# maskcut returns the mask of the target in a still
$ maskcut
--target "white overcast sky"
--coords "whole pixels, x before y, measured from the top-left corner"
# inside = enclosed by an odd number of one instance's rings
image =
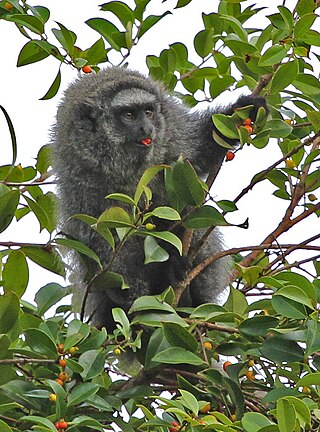
[[[0,103],[8,112],[14,124],[18,142],[18,161],[24,166],[32,163],[40,147],[49,142],[49,131],[54,119],[57,105],[61,96],[61,91],[54,99],[47,101],[39,100],[46,92],[56,75],[59,65],[57,60],[50,58],[35,64],[17,68],[16,63],[20,49],[27,41],[10,22],[0,21],[0,57],[2,61],[0,69]],[[143,38],[138,46],[133,49],[129,64],[133,68],[146,72],[145,58],[147,54],[158,54],[170,44],[179,40],[190,47],[194,36],[202,27],[201,12],[209,13],[215,11],[219,2],[212,0],[196,0],[186,7],[167,17]],[[229,221],[240,224],[249,216],[250,228],[246,230],[229,227],[222,229],[228,247],[257,244],[275,227],[281,218],[287,202],[272,198],[273,187],[268,182],[259,185],[246,197],[239,202],[239,211],[230,216]],[[237,154],[234,160],[224,165],[215,184],[212,194],[220,199],[233,199],[250,181],[253,175],[268,166],[280,157],[280,153],[276,154],[268,148],[262,151],[247,148]],[[77,45],[83,49],[87,48],[98,39],[99,35],[83,23],[86,19],[99,16],[107,18],[106,13],[100,12],[98,5],[104,1],[92,0],[88,1],[80,0],[29,0],[29,4],[33,6],[40,4],[49,8],[51,12],[51,20],[49,28],[55,27],[54,21],[60,22],[78,34]],[[38,234],[39,229],[32,216],[28,216],[22,221],[0,235],[1,241],[47,242],[48,238],[45,234]],[[4,119],[0,115],[0,166],[11,162],[10,139]],[[31,272],[30,286],[34,293],[43,285],[55,278],[37,267]],[[62,91],[77,75],[76,71],[65,65],[62,70]],[[259,0],[244,3],[267,7],[267,14],[274,13],[276,6],[284,3],[278,0],[269,2]],[[157,14],[166,7],[172,6],[176,1],[169,0],[162,5],[160,0],[151,1],[152,13]],[[308,219],[293,237],[295,241],[305,238],[310,223]],[[261,14],[261,20],[258,25],[264,26],[266,21]],[[49,40],[56,42],[49,32]],[[283,241],[288,241],[289,237],[283,236]],[[249,23],[253,26],[257,25],[257,21]],[[197,62],[197,57],[193,57],[192,61]],[[296,2],[288,1],[289,5]]]

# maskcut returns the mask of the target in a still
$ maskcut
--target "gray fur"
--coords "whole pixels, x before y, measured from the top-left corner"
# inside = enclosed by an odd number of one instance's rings
[[[60,201],[62,231],[85,243],[97,252],[104,264],[110,259],[110,251],[103,240],[83,223],[75,220],[67,221],[70,216],[79,213],[84,213],[97,217],[111,204],[104,196],[116,191],[133,196],[138,181],[145,169],[156,164],[175,162],[181,153],[187,157],[201,176],[205,176],[212,167],[219,170],[226,151],[212,139],[212,109],[200,112],[193,112],[172,96],[158,83],[135,72],[122,68],[110,68],[99,73],[83,76],[70,85],[58,110],[56,123],[53,130],[54,158]],[[111,308],[117,306],[127,309],[138,296],[158,293],[164,290],[180,269],[172,267],[172,260],[166,263],[144,265],[143,238],[134,236],[125,245],[119,257],[114,263],[112,270],[121,273],[130,289],[122,291],[94,291],[90,294],[86,310],[87,315],[93,314],[93,323],[100,327],[104,325],[111,326]],[[193,281],[190,287],[189,301],[193,306],[207,302],[216,301],[226,286],[229,259],[221,259],[210,266]],[[148,120],[141,126],[146,132],[132,132],[129,128],[119,127],[115,110],[129,103],[150,103],[154,105],[155,112],[152,120]],[[215,229],[197,257],[197,263],[214,252],[223,249],[220,236]],[[154,206],[168,205],[162,182],[158,180],[152,185]],[[132,133],[136,135],[135,142],[145,138],[144,133],[152,138],[152,144],[148,147],[132,142]],[[252,98],[244,97],[233,106],[223,112],[231,113],[236,106],[244,106],[252,103]],[[81,265],[76,267],[73,261],[80,283]]]

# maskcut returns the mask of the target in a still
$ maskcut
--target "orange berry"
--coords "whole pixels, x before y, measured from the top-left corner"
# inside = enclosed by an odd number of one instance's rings
[[[286,124],[291,125],[293,122],[293,120],[289,119],[285,119],[285,123],[288,123]]]
[[[248,365],[249,367],[253,367],[255,363],[253,359],[249,359],[248,361]]]
[[[60,343],[62,344],[58,344],[57,346],[57,350],[59,354],[63,354],[64,352],[64,344]]]
[[[5,2],[4,6],[6,10],[10,11],[11,10],[13,9],[13,5],[10,3],[9,2]]]
[[[243,126],[248,132],[250,136],[251,133],[252,135],[253,130],[252,126],[247,124]]]
[[[55,426],[57,430],[60,430],[60,426],[61,422],[55,422]]]
[[[171,421],[172,427],[169,428],[169,431],[172,432],[178,432],[180,428],[179,423],[178,423],[175,421],[173,421],[172,423]]]
[[[206,340],[203,344],[204,348],[210,350],[213,348],[213,344],[211,342],[207,341]]]
[[[210,411],[211,407],[210,403],[208,401],[200,410],[200,412],[204,414]]]
[[[227,367],[233,363],[229,361],[227,361],[223,363],[223,368],[225,372],[227,368]]]
[[[312,202],[317,200],[317,197],[313,194],[309,194],[308,197],[308,199]]]
[[[92,71],[92,70],[91,66],[87,65],[86,64],[83,68],[82,66],[82,71],[87,74],[91,73]]]
[[[67,429],[68,427],[68,423],[63,420],[61,421],[60,422],[60,429],[63,430]]]
[[[252,124],[252,120],[249,118],[248,118],[243,121],[243,125],[247,125],[251,126]]]
[[[248,379],[252,381],[255,380],[255,375],[253,371],[251,370],[247,370],[245,374]]]
[[[231,151],[228,151],[226,154],[226,161],[230,161],[234,159],[235,155],[235,153]]]
[[[58,379],[64,382],[65,381],[68,379],[68,374],[65,372],[60,372],[58,376]]]
[[[58,364],[59,362],[59,365],[63,368],[65,368],[67,363],[65,358],[60,358]]]
[[[61,379],[57,379],[55,380],[59,385],[63,386],[64,384],[64,383]]]
[[[307,387],[303,387],[302,390],[303,393],[306,394],[310,394],[311,392],[311,390]]]

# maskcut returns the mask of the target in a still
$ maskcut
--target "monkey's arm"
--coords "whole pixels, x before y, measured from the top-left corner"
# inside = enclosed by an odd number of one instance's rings
[[[232,115],[236,109],[251,105],[253,106],[249,114],[250,119],[254,122],[259,108],[262,107],[268,112],[268,110],[265,99],[261,97],[247,96],[241,96],[234,104],[221,108],[214,109],[210,108],[203,111],[189,112],[187,116],[184,114],[185,122],[180,130],[178,128],[172,140],[174,144],[171,152],[175,151],[177,155],[182,154],[186,156],[197,170],[198,174],[204,176],[215,171],[218,171],[224,159],[227,149],[216,142],[213,136],[213,131],[229,144],[235,147],[239,144],[239,140],[226,137],[213,125],[212,115],[220,113],[228,115]],[[175,123],[181,126],[181,121]]]

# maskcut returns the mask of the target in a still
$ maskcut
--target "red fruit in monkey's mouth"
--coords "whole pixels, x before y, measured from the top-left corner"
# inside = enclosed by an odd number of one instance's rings
[[[144,138],[146,139],[142,139],[141,142],[142,144],[146,146],[150,146],[152,142],[152,139],[150,138]]]

